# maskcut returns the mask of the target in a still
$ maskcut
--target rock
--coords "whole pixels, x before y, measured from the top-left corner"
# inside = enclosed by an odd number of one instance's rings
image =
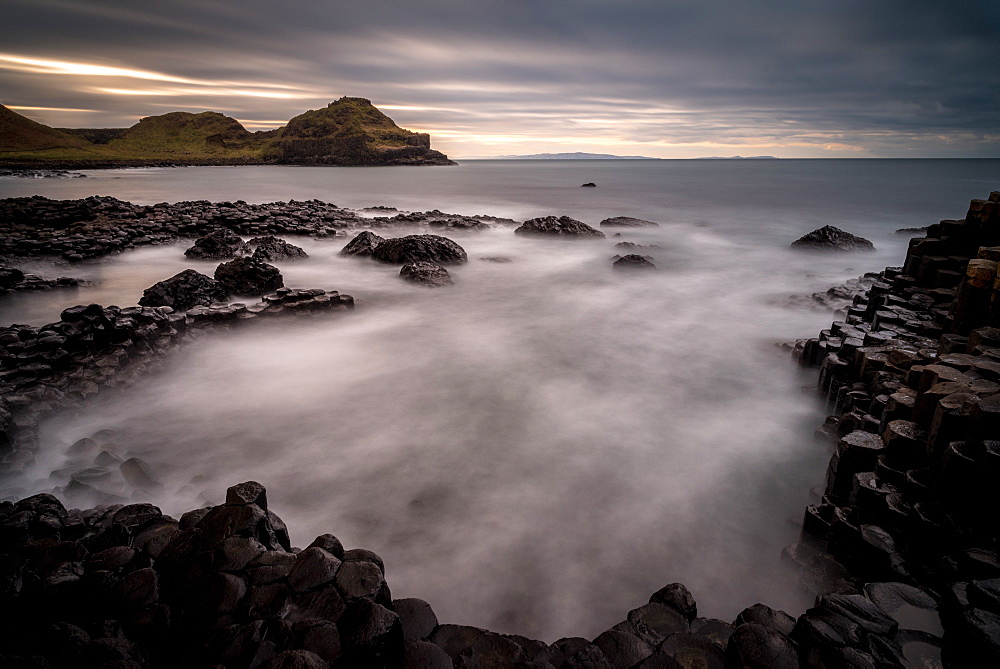
[[[221,260],[234,258],[241,255],[249,255],[249,248],[238,235],[229,230],[222,229],[212,232],[197,239],[192,247],[185,251],[185,256],[190,258],[210,260]]]
[[[640,638],[622,631],[611,630],[604,632],[594,639],[594,645],[598,647],[613,667],[631,667],[653,654],[653,648]]]
[[[792,243],[790,248],[844,251],[875,251],[874,245],[868,240],[844,231],[832,226],[824,226],[805,235]]]
[[[596,187],[596,184],[592,182],[587,182],[589,183],[585,183],[580,187],[589,187],[591,188]]]
[[[445,268],[433,263],[427,262],[408,263],[401,268],[399,276],[408,281],[430,287],[439,287],[453,284],[452,278]]]
[[[375,563],[364,561],[348,561],[342,563],[337,571],[335,581],[337,588],[348,600],[367,597],[374,598],[381,588],[384,582],[380,568]]]
[[[241,257],[219,265],[215,271],[215,280],[231,294],[257,296],[284,287],[283,278],[279,270],[272,265],[251,258]]]
[[[209,305],[213,303],[229,301],[229,293],[220,283],[213,279],[192,269],[187,269],[166,280],[157,283],[145,290],[142,297],[139,301],[139,305],[152,307],[159,306],[167,306],[179,311],[185,311],[197,305]]]
[[[783,611],[773,609],[765,605],[759,603],[743,610],[733,623],[734,627],[750,623],[761,624],[786,636],[790,635],[795,625],[795,618]]]
[[[628,254],[617,259],[612,265],[613,269],[620,271],[651,270],[656,270],[655,264],[651,262],[651,257],[634,254]]]
[[[120,470],[126,481],[131,485],[144,490],[150,490],[159,487],[159,482],[155,479],[149,466],[146,462],[138,458],[131,458],[121,463]]]
[[[578,220],[565,216],[557,217],[549,216],[527,220],[519,227],[514,230],[514,234],[527,235],[550,235],[566,237],[591,238],[606,238],[604,233]]]
[[[364,257],[371,257],[377,247],[387,240],[384,238],[370,231],[363,231],[348,243],[340,252],[341,255]]]
[[[267,510],[266,490],[263,485],[255,481],[247,481],[227,488],[226,505],[236,505],[255,504],[263,510]]]
[[[660,589],[650,597],[650,602],[666,605],[679,613],[686,618],[689,622],[694,620],[697,616],[697,606],[695,600],[689,590],[682,583],[672,583]]]
[[[451,658],[438,646],[430,642],[418,640],[409,640],[404,643],[403,669],[452,669],[454,665]]]
[[[273,236],[265,236],[251,239],[246,245],[255,249],[251,258],[261,262],[268,262],[308,258],[308,254],[301,248]]]
[[[670,635],[659,648],[659,652],[665,654],[673,659],[682,667],[697,667],[707,669],[724,669],[725,661],[723,647],[704,637],[694,634],[682,632]]]
[[[600,227],[659,227],[659,224],[651,221],[630,217],[613,217],[605,219],[600,222]]]
[[[287,650],[277,654],[266,664],[266,669],[328,669],[329,663],[318,655],[310,651],[298,649],[299,650]]]
[[[322,549],[314,547],[305,550],[298,554],[296,562],[289,575],[289,583],[296,591],[300,592],[311,589],[332,581],[341,565],[341,561]]]
[[[488,257],[480,257],[479,260],[488,262],[497,263],[508,263],[512,262],[512,258],[501,256],[490,256]]]
[[[307,548],[317,547],[325,550],[338,559],[343,560],[345,556],[345,552],[342,544],[338,538],[331,534],[324,534],[317,537]]]
[[[797,651],[793,643],[788,637],[773,629],[756,623],[747,623],[737,627],[730,639],[726,649],[726,666],[750,669],[799,669],[800,665]]]
[[[447,238],[436,235],[422,234],[388,239],[377,245],[371,255],[377,261],[394,264],[405,264],[421,262],[435,263],[440,265],[459,264],[467,262],[467,255],[464,249],[455,242]]]
[[[0,265],[0,289],[9,289],[23,280],[25,275],[19,270],[12,267]]]
[[[349,606],[338,623],[344,651],[344,666],[363,666],[372,667],[395,666],[401,661],[403,650],[403,639],[402,628],[397,614],[376,603],[366,599],[359,599]]]
[[[392,600],[393,608],[400,617],[403,630],[404,641],[412,641],[429,638],[438,625],[438,620],[431,607],[425,600],[414,598]]]

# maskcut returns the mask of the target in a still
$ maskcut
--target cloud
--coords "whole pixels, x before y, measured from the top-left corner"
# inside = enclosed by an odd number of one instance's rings
[[[896,0],[866,3],[605,1],[488,1],[428,0],[403,12],[399,3],[375,0],[366,3],[244,0],[240,3],[187,0],[125,7],[112,1],[9,0],[1,35],[8,60],[0,59],[0,86],[9,104],[106,110],[75,117],[75,124],[96,125],[161,111],[169,101],[178,109],[230,108],[240,118],[283,119],[343,95],[364,96],[385,107],[402,126],[434,132],[435,147],[461,155],[488,153],[489,146],[502,142],[506,153],[543,144],[629,148],[643,146],[660,156],[698,155],[699,147],[753,146],[789,157],[847,152],[868,155],[999,155],[1000,45],[993,32],[1000,17],[1000,5],[979,0],[954,5]]]

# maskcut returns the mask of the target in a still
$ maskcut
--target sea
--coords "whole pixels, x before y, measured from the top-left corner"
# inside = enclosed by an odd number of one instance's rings
[[[245,328],[195,339],[171,354],[168,365],[123,392],[108,392],[45,421],[38,461],[24,474],[0,482],[0,497],[21,497],[66,485],[67,445],[99,431],[120,455],[145,459],[164,486],[153,500],[171,515],[223,500],[226,487],[251,478],[267,485],[270,508],[285,520],[297,547],[326,532],[381,555],[394,598],[417,597],[430,602],[439,620],[552,641],[565,636],[595,637],[667,583],[684,582],[696,598],[700,615],[728,621],[757,601],[799,615],[814,598],[779,561],[782,548],[797,539],[804,508],[823,485],[829,449],[813,436],[826,410],[811,392],[816,374],[799,370],[779,344],[815,335],[835,318],[833,312],[792,300],[902,262],[912,228],[964,216],[970,201],[1000,189],[1000,160],[780,160],[469,160],[452,167],[195,167],[84,171],[85,178],[43,179],[0,177],[0,198],[39,195],[59,199],[104,195],[143,204],[192,200],[264,202],[317,199],[354,209],[378,206],[515,219],[564,214],[593,225],[617,215],[659,222],[658,228],[605,228],[607,240],[525,239],[502,225],[488,231],[447,233],[468,251],[469,264],[450,269],[455,286],[431,290],[400,281],[397,268],[338,255],[350,237],[288,238],[308,251],[309,260],[277,263],[289,287],[334,289],[356,297],[357,310],[337,317]],[[211,275],[216,263],[186,259],[185,240],[82,263],[25,259],[21,269],[48,277],[74,276],[93,286],[0,298],[0,323],[45,324],[73,304],[134,305],[146,287],[190,267]],[[806,253],[788,248],[797,237],[828,224],[870,239],[878,250],[866,253]],[[610,268],[622,240],[646,245],[656,271],[623,274]],[[425,231],[400,227],[391,236]]]

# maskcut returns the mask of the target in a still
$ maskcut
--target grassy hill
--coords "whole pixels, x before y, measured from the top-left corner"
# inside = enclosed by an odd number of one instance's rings
[[[308,111],[290,120],[288,125],[273,131],[250,133],[236,120],[216,112],[175,112],[144,118],[129,129],[74,129],[58,130],[32,121],[0,105],[0,165],[19,167],[88,167],[133,166],[147,164],[281,164],[350,165],[452,164],[445,155],[430,149],[430,135],[403,130],[366,99],[345,97],[322,109]]]

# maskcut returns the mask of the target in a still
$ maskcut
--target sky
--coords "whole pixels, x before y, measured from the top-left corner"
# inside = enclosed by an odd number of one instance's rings
[[[926,1],[922,0],[422,0],[418,2],[311,0],[3,0],[0,27],[0,103],[38,121],[58,127],[128,127],[143,117],[174,111],[217,111],[240,120],[250,131],[278,127],[293,116],[346,95],[368,98],[404,128],[432,134],[432,146],[454,158],[573,151],[672,158],[769,155],[781,157],[1000,157],[1000,2],[993,0]]]

